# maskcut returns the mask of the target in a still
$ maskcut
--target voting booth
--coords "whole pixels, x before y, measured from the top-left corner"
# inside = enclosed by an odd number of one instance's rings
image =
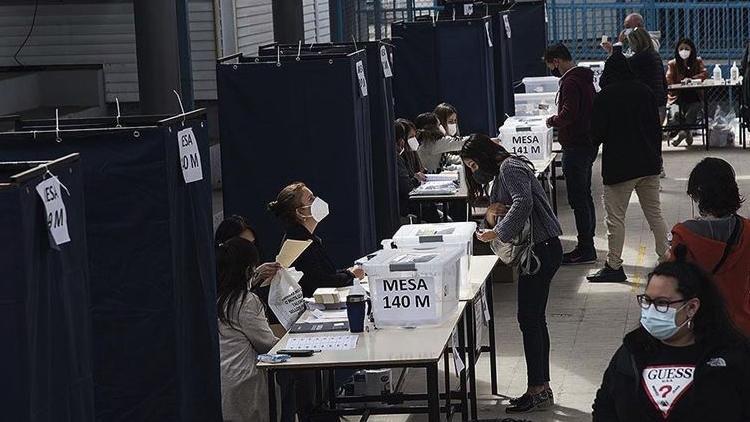
[[[495,136],[497,128],[493,30],[492,18],[486,18],[444,21],[396,22],[391,25],[393,48],[393,87],[396,116],[414,120],[420,113],[432,111],[440,102],[448,102],[457,108],[459,115],[459,130],[465,134],[477,132]]]
[[[0,149],[4,160],[48,160],[75,152],[80,152],[83,186],[75,194],[85,197],[86,238],[89,264],[91,339],[96,420],[221,420],[221,407],[211,195],[207,125],[204,111],[200,110],[169,119],[144,121],[138,124],[104,127],[110,119],[67,122],[63,120],[19,125],[26,130],[0,134]]]
[[[0,162],[0,244],[4,245],[0,260],[0,336],[4,344],[0,351],[0,368],[5,386],[0,402],[4,421],[59,421],[63,422],[94,421],[94,395],[91,356],[91,336],[90,293],[84,210],[84,193],[81,166],[78,154],[71,154],[50,160],[34,161]]]
[[[504,147],[511,153],[525,156],[530,160],[535,161],[539,161],[548,159],[552,153],[553,135],[553,128],[547,127],[546,122],[547,116],[533,117],[520,117],[516,116],[506,120],[505,124],[499,129],[500,134],[500,138]]]
[[[393,75],[391,45],[380,41],[370,42],[303,44],[280,44],[274,43],[258,47],[259,56],[283,56],[287,57],[308,56],[317,56],[333,53],[352,53],[361,49],[365,51],[367,59],[366,74],[368,90],[371,139],[371,151],[373,186],[375,198],[374,208],[377,240],[381,240],[391,236],[400,223],[397,178],[397,155],[394,128],[395,117],[393,107],[392,80]]]
[[[408,249],[384,249],[362,265],[367,273],[374,318],[376,327],[394,326],[399,327],[416,327],[440,324],[447,315],[454,311],[458,303],[459,291],[460,259],[464,251],[461,247],[445,247],[428,250]]]
[[[274,250],[273,242],[281,242],[285,227],[266,207],[286,185],[298,181],[305,182],[314,193],[329,202],[330,214],[316,230],[316,235],[324,239],[326,250],[337,265],[343,268],[376,247],[375,212],[369,103],[371,98],[366,53],[362,50],[351,53],[347,52],[296,57],[246,57],[239,55],[221,59],[217,66],[218,95],[222,154],[224,215],[239,214],[247,217],[260,237],[271,246],[265,250]]]
[[[446,247],[457,247],[461,249],[459,281],[459,292],[470,289],[469,268],[469,257],[473,255],[473,239],[478,225],[474,222],[456,222],[452,223],[422,224],[404,225],[393,235],[392,243],[398,248],[428,250]]]

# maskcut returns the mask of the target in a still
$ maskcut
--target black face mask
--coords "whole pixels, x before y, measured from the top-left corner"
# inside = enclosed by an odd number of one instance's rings
[[[485,171],[481,168],[472,173],[473,180],[477,183],[481,185],[486,185],[492,181],[497,175],[497,173],[493,173]]]
[[[552,76],[554,76],[560,78],[562,75],[559,69],[559,68],[555,67],[557,68],[552,69],[551,72]]]

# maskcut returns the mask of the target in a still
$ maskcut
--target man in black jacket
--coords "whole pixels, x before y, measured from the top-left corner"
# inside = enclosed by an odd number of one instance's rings
[[[668,251],[667,228],[661,213],[659,196],[660,184],[659,176],[661,163],[661,134],[656,102],[653,92],[635,76],[622,53],[615,51],[606,62],[603,76],[607,77],[608,83],[594,100],[592,123],[592,139],[595,145],[603,144],[602,163],[602,172],[608,243],[608,255],[605,267],[587,278],[592,282],[625,282],[627,278],[623,269],[621,256],[624,244],[625,227],[624,222],[629,201],[633,190],[637,193],[642,209],[654,235],[656,251],[661,260]]]

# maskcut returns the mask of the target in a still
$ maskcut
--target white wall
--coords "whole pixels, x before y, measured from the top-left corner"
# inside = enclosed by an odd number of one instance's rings
[[[89,64],[104,64],[106,97],[108,102],[113,102],[116,96],[123,102],[133,102],[138,100],[138,84],[134,19],[132,2],[98,2],[93,0],[89,3],[40,4],[34,29],[30,38],[19,56],[20,62],[30,65],[59,64]],[[212,0],[190,0],[189,6],[190,18],[192,59],[195,99],[216,99],[215,67],[216,49]],[[15,65],[13,55],[26,36],[32,21],[34,6],[31,2],[25,5],[0,5],[0,66]]]
[[[305,39],[305,43],[316,43],[331,42],[330,29],[329,4],[328,0],[303,0],[303,12]]]
[[[272,4],[272,0],[235,0],[235,13],[237,36],[237,51],[250,55],[256,55],[258,46],[274,42]]]

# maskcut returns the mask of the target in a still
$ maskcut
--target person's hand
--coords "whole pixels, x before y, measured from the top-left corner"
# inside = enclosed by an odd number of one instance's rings
[[[265,263],[257,267],[253,276],[253,284],[267,280],[273,278],[276,274],[282,267],[279,263],[274,262],[272,263]]]
[[[491,242],[493,240],[497,238],[497,234],[492,230],[486,230],[482,231],[477,231],[476,234],[477,239],[485,243]]]
[[[546,126],[549,128],[553,127],[553,117],[550,117],[546,119]]]
[[[348,269],[348,271],[352,273],[357,279],[362,280],[365,276],[365,272],[363,268],[359,266],[355,266]]]
[[[613,50],[613,46],[611,42],[609,41],[605,41],[607,42],[603,42],[599,45],[608,53],[606,54],[611,55]]]
[[[488,207],[487,212],[488,217],[489,216],[496,217],[503,217],[507,214],[508,208],[507,206],[501,203],[493,203]]]
[[[414,177],[421,183],[423,183],[427,181],[427,178],[425,174],[421,172],[417,172],[419,173],[415,173]]]

